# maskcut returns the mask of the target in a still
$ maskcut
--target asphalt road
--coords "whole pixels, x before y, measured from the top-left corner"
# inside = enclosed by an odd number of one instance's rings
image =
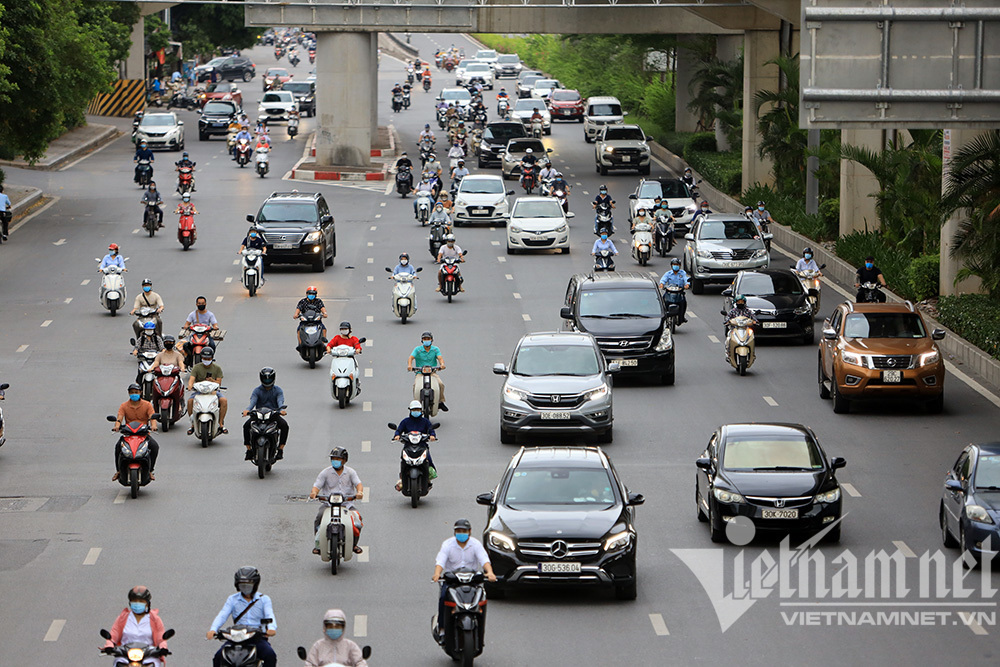
[[[469,251],[465,292],[451,304],[435,293],[425,234],[413,221],[411,203],[372,187],[280,181],[302,152],[315,119],[303,120],[299,139],[286,141],[280,128],[270,176],[263,180],[229,162],[222,140],[197,142],[195,113],[178,112],[187,122],[188,149],[197,164],[198,243],[184,254],[173,233],[176,217],[166,214],[167,231],[151,239],[136,233],[142,214],[127,136],[62,173],[7,174],[10,181],[40,183],[61,199],[21,227],[0,251],[0,380],[12,384],[4,404],[8,442],[0,451],[0,600],[0,665],[104,664],[97,630],[111,625],[133,584],[148,584],[167,626],[175,628],[172,665],[205,664],[218,646],[203,635],[232,587],[232,572],[249,563],[263,572],[262,591],[273,597],[279,630],[273,644],[283,664],[296,664],[295,647],[321,637],[321,613],[330,606],[347,610],[349,635],[374,647],[372,664],[419,666],[450,663],[428,635],[437,593],[430,581],[434,556],[456,517],[470,517],[478,534],[485,515],[474,496],[493,487],[516,448],[500,445],[497,432],[499,379],[491,374],[525,332],[555,329],[568,277],[590,268],[590,200],[599,183],[579,124],[557,124],[546,142],[572,187],[573,253],[505,256],[503,228],[458,229],[458,243]],[[647,496],[638,511],[640,590],[635,602],[618,602],[597,592],[537,592],[490,603],[484,666],[615,664],[652,665],[720,661],[754,664],[980,663],[996,655],[995,627],[947,623],[941,627],[787,627],[776,591],[723,632],[705,589],[673,550],[690,549],[703,564],[721,555],[731,564],[741,548],[712,545],[692,506],[694,462],[717,424],[748,420],[801,422],[814,428],[828,453],[848,458],[840,479],[850,485],[842,543],[820,548],[832,573],[834,556],[848,550],[861,560],[872,550],[920,554],[940,547],[937,512],[943,474],[965,443],[995,439],[998,408],[954,376],[947,377],[945,413],[935,417],[897,405],[840,417],[816,393],[814,346],[762,345],[750,376],[739,378],[722,358],[719,289],[688,298],[693,319],[678,332],[676,387],[621,381],[615,386],[615,442],[606,448],[628,487]],[[98,305],[96,262],[111,241],[123,245],[130,297],[146,275],[165,299],[167,331],[175,331],[201,293],[229,333],[217,352],[230,397],[230,434],[205,450],[181,429],[162,435],[157,480],[132,501],[110,480],[113,437],[103,416],[114,413],[135,371],[129,347],[131,317],[112,317]],[[336,217],[339,253],[334,268],[315,275],[303,267],[275,267],[257,298],[250,299],[240,285],[235,253],[251,214],[270,192],[294,189],[323,191]],[[428,328],[445,355],[448,405],[434,450],[441,477],[416,511],[394,489],[399,453],[385,424],[402,418],[411,394],[405,359]],[[345,446],[366,487],[364,556],[345,565],[336,577],[311,553],[313,507],[286,497],[307,492],[334,445]],[[309,284],[319,285],[333,325],[346,318],[370,341],[361,359],[364,392],[347,411],[334,407],[325,368],[309,369],[295,353],[293,307]],[[274,366],[289,404],[290,440],[285,458],[264,481],[242,457],[238,416],[264,365]],[[431,95],[416,90],[412,110],[392,115],[387,91],[404,76],[401,63],[382,56],[379,118],[394,125],[411,148],[423,123],[433,121]],[[405,249],[425,271],[417,284],[419,312],[405,327],[392,317],[385,272]],[[638,176],[618,174],[605,178],[622,211]],[[474,46],[459,36],[413,36],[427,58],[437,43]],[[160,153],[155,166],[161,190],[172,191],[169,165],[178,157]],[[746,567],[764,552],[777,555],[777,541],[760,541],[743,548]],[[243,87],[246,107],[253,111],[260,94],[260,77]],[[259,74],[274,61],[270,48],[254,49]],[[665,271],[668,261],[655,258],[650,271]],[[435,91],[449,81],[435,70]],[[838,298],[827,285],[827,308]],[[634,264],[621,255],[619,270]],[[307,76],[307,60],[294,73]]]

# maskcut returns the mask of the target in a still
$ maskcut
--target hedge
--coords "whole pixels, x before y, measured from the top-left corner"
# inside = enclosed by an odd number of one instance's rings
[[[939,321],[960,336],[1000,361],[1000,304],[986,295],[978,294],[965,294],[954,296],[942,296],[938,303]]]
[[[836,242],[836,253],[840,258],[857,267],[863,265],[865,258],[870,255],[875,258],[875,265],[881,270],[889,288],[908,299],[916,298],[908,281],[908,272],[911,261],[910,254],[887,242],[881,232],[874,231],[856,232],[840,237]]]
[[[809,215],[804,212],[802,202],[795,198],[779,194],[773,188],[757,183],[746,190],[739,199],[744,205],[755,207],[758,201],[764,201],[768,210],[777,222],[791,227],[795,231],[817,241],[837,239],[839,228],[839,220],[831,214],[831,210],[839,214],[839,200],[832,200],[833,204],[827,204],[825,208],[821,205],[821,215]]]

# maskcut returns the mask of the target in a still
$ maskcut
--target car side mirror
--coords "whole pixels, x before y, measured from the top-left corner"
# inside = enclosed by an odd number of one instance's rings
[[[628,111],[624,111],[622,115],[624,116],[622,117],[627,116],[629,115],[629,113]]]
[[[831,458],[831,469],[839,469],[845,467],[847,463],[846,459],[840,456]]]
[[[505,193],[509,196],[516,194],[514,190],[510,190]]]
[[[568,219],[575,218],[575,213],[571,211],[571,212],[566,213],[566,216],[564,216]]]
[[[654,139],[649,135],[645,135],[645,140],[647,141],[651,141]]]
[[[631,200],[635,200],[638,199],[637,194],[633,193],[634,194],[631,194],[627,197]]]
[[[963,483],[958,480],[952,479],[946,480],[944,485],[946,489],[956,492],[960,492],[964,491]]]
[[[499,375],[508,375],[508,370],[505,364],[498,363],[493,365],[493,373]]]
[[[246,220],[251,223],[255,222],[255,219],[253,215],[249,214],[246,215]]]
[[[493,492],[486,492],[488,493],[479,494],[476,499],[477,504],[488,506],[491,506],[493,503]]]
[[[621,365],[617,362],[613,362],[608,364],[607,373],[611,375],[618,374],[621,370]]]
[[[201,110],[200,108],[195,110],[196,112],[196,114],[201,115],[202,113],[202,108]]]
[[[728,287],[720,293],[724,296],[730,296],[734,293],[731,287]]]
[[[183,120],[179,120],[178,122],[178,126],[182,126],[184,125],[184,121]]]
[[[565,306],[560,309],[560,319],[573,319],[572,309],[569,307]]]
[[[552,151],[552,149],[551,148],[547,148],[546,151],[546,153],[551,153]]]
[[[836,340],[838,336],[836,330],[831,328],[824,328],[822,333],[825,340]]]
[[[712,467],[712,463],[711,459],[707,458],[698,458],[695,463],[697,468],[706,472],[710,471]]]
[[[931,336],[933,340],[940,340],[944,338],[946,334],[945,330],[941,329],[934,329]]]
[[[328,223],[333,222],[333,217],[331,214],[327,214],[323,216],[322,215],[321,221],[325,223]]]
[[[633,492],[629,492],[627,496],[627,505],[634,506],[642,505],[644,503],[645,499],[642,494]]]
[[[765,240],[769,240],[773,239],[773,234],[769,233],[765,233],[763,236],[763,237]]]
[[[684,235],[685,240],[694,241],[694,235],[689,233]]]

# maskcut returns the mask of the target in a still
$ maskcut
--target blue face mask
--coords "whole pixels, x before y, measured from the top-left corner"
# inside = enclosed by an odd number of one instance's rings
[[[410,413],[411,417],[416,418],[417,418],[421,417],[422,413],[421,411],[411,411]]]
[[[134,614],[142,614],[146,613],[147,607],[146,602],[133,602],[135,601],[129,603],[129,607]]]
[[[151,291],[151,286],[143,286],[142,291],[143,289],[143,292],[147,293]]]
[[[332,640],[337,640],[341,638],[343,634],[344,630],[339,628],[326,628],[325,631],[326,636]]]
[[[254,232],[249,234],[250,238],[253,239],[257,238],[257,234]]]
[[[680,269],[680,265],[678,264],[672,264],[672,269],[674,272],[678,272]]]
[[[874,265],[872,262],[867,262],[866,261],[865,266],[867,269],[872,269]]]
[[[601,237],[602,240],[606,240],[608,239],[608,235],[606,234],[602,234]]]
[[[336,470],[338,470],[342,468],[343,464],[343,462],[339,460],[331,460],[331,466]]]
[[[806,253],[805,252],[804,257],[807,260],[812,259],[812,256],[814,256],[810,253]]]
[[[129,395],[130,400],[134,402],[136,402],[140,400],[141,396],[137,393],[134,393]]]
[[[468,533],[455,533],[455,537],[458,542],[464,544],[469,540],[470,534]]]
[[[309,294],[311,295],[307,295],[307,299],[310,300],[310,301],[315,299],[316,297],[316,295]]]
[[[762,206],[758,206],[758,210],[760,211],[764,211],[764,207]]]
[[[422,340],[422,344],[425,348],[429,348],[432,345],[432,341],[428,340],[424,340],[423,342]]]

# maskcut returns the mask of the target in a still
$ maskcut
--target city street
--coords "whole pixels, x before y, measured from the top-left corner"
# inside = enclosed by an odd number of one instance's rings
[[[168,665],[206,665],[220,645],[204,636],[233,586],[233,572],[243,564],[257,567],[275,607],[279,664],[300,664],[294,649],[322,637],[322,613],[332,606],[346,610],[348,636],[373,648],[371,665],[419,667],[452,663],[429,636],[438,593],[431,581],[436,553],[458,517],[469,518],[479,539],[486,515],[475,496],[493,489],[517,448],[498,442],[500,379],[490,371],[494,363],[508,363],[515,344],[526,332],[556,330],[569,277],[592,269],[592,200],[603,181],[616,201],[618,269],[662,275],[670,261],[656,256],[644,269],[628,256],[627,199],[641,177],[631,172],[598,177],[580,123],[556,123],[544,141],[571,187],[571,254],[506,255],[504,227],[456,227],[457,243],[469,253],[462,268],[466,291],[450,303],[437,293],[425,232],[414,220],[411,200],[385,190],[391,182],[346,184],[281,180],[302,155],[318,119],[303,118],[297,138],[288,141],[284,123],[272,128],[271,172],[263,180],[230,160],[222,137],[199,143],[196,113],[178,110],[196,171],[197,243],[185,253],[176,239],[174,152],[157,152],[154,177],[166,200],[163,230],[151,239],[144,232],[128,134],[62,172],[7,171],[7,182],[38,186],[60,199],[17,229],[0,251],[0,382],[11,383],[3,407],[7,442],[0,450],[0,594],[0,666],[112,664],[96,651],[134,584],[148,585],[166,626],[176,629]],[[622,603],[605,591],[528,591],[490,602],[485,651],[476,664],[496,667],[690,664],[698,661],[749,664],[981,664],[995,654],[997,626],[949,620],[943,627],[807,627],[785,623],[800,607],[782,605],[776,590],[723,632],[709,594],[674,549],[725,553],[727,565],[742,550],[746,567],[765,550],[777,559],[778,541],[760,539],[745,547],[713,544],[694,512],[694,464],[717,425],[745,421],[794,422],[812,427],[829,456],[843,456],[844,530],[840,544],[820,546],[831,578],[837,554],[848,550],[861,562],[871,551],[901,552],[911,570],[906,603],[924,602],[915,587],[917,556],[942,548],[937,518],[944,474],[967,443],[996,440],[1000,406],[949,372],[943,415],[927,415],[918,407],[876,405],[838,416],[817,394],[815,345],[761,343],[753,369],[742,378],[724,361],[720,286],[689,297],[688,320],[675,336],[677,366],[675,387],[625,379],[615,384],[615,442],[604,447],[628,488],[646,496],[637,511],[639,599]],[[115,436],[104,416],[115,413],[135,375],[129,308],[146,276],[166,303],[164,332],[175,334],[201,294],[228,333],[216,352],[229,398],[228,434],[204,450],[182,422],[161,434],[156,479],[133,500],[112,477]],[[248,222],[269,193],[294,190],[323,193],[336,220],[337,258],[322,274],[303,266],[274,266],[254,299],[241,286],[237,252]],[[400,451],[385,423],[402,420],[412,393],[406,359],[428,329],[444,355],[449,412],[440,414],[439,440],[432,447],[440,476],[417,510],[395,489]],[[334,575],[311,551],[314,505],[303,502],[333,446],[343,446],[364,484],[362,554]],[[344,411],[331,399],[328,359],[311,371],[295,350],[294,304],[315,284],[328,309],[331,336],[342,319],[368,341],[361,356],[362,394]],[[285,456],[263,481],[243,456],[240,416],[264,366],[274,367],[286,398],[291,434]],[[379,73],[379,125],[393,124],[417,165],[416,134],[434,120],[432,98],[455,78],[432,66],[433,95],[415,87],[411,109],[392,114],[389,90],[406,77],[403,63],[383,53]],[[97,261],[115,241],[127,260],[128,309],[114,318],[99,305]],[[423,271],[416,283],[418,313],[404,326],[392,315],[386,271],[404,250]],[[255,119],[263,72],[275,63],[271,48],[249,50],[258,76],[242,85],[245,109]],[[413,46],[432,63],[434,49],[455,44],[473,56],[477,46],[461,35],[413,35]],[[967,605],[932,608],[996,613],[996,598],[974,594]],[[824,284],[823,314],[846,297]],[[795,261],[774,247],[771,266],[784,268]],[[312,67],[303,55],[294,79],[305,79]],[[493,121],[495,90],[483,94]]]

